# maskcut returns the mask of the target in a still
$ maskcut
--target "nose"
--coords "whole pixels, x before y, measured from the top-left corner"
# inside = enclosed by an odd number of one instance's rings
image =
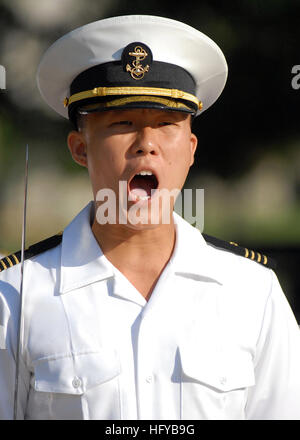
[[[157,155],[158,153],[158,147],[155,136],[154,129],[148,126],[140,129],[137,134],[135,141],[132,147],[132,150],[135,155],[148,155],[146,154]]]

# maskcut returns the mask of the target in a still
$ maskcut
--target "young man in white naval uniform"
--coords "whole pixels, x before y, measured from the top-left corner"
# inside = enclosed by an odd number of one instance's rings
[[[73,121],[76,127],[68,136],[68,146],[74,160],[88,169],[95,199],[67,226],[62,235],[55,236],[28,249],[24,269],[24,300],[20,338],[18,419],[300,419],[300,335],[295,319],[273,271],[267,267],[267,257],[215,240],[206,240],[198,230],[171,212],[168,221],[162,221],[162,205],[158,205],[158,222],[134,223],[128,213],[138,205],[147,220],[160,189],[181,189],[194,158],[197,140],[191,132],[191,118],[205,110],[218,98],[225,84],[227,73],[226,61],[219,47],[202,33],[184,24],[163,18],[144,16],[129,16],[102,20],[79,28],[54,43],[43,57],[38,72],[38,84],[43,97],[54,110]],[[20,254],[14,254],[0,261],[0,331],[0,418],[13,419],[16,353],[19,316]],[[102,223],[100,190],[109,190],[121,200],[119,182],[126,182],[127,208],[117,206],[117,222]],[[118,221],[121,210],[124,220]]]

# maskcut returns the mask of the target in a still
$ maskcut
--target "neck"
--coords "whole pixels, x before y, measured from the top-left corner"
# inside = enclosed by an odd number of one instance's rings
[[[147,300],[150,296],[152,291],[161,273],[168,262],[172,254],[175,242],[175,226],[172,218],[172,224],[166,224],[158,225],[150,229],[131,229],[126,225],[110,224],[100,225],[95,219],[92,225],[92,231],[107,259],[121,272],[127,277]]]
[[[139,230],[131,229],[123,225],[111,225],[109,224],[101,225],[94,221],[92,226],[92,230],[103,252],[107,257],[111,255],[120,255],[120,259],[122,254],[126,255],[126,259],[136,256],[137,261],[141,256],[148,258],[152,256],[155,260],[162,254],[166,254],[170,257],[174,246],[175,236],[175,228],[174,223],[167,225],[158,225],[154,229]],[[145,264],[142,261],[142,266]]]

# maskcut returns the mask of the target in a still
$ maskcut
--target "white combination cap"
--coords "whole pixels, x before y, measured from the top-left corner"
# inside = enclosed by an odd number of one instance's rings
[[[153,16],[131,15],[104,19],[83,26],[70,32],[55,42],[45,53],[38,68],[37,79],[39,90],[46,103],[63,117],[73,119],[77,111],[82,112],[109,110],[123,108],[156,108],[179,111],[184,111],[198,115],[207,109],[217,100],[225,85],[227,77],[227,64],[221,49],[206,35],[190,26],[172,19]]]

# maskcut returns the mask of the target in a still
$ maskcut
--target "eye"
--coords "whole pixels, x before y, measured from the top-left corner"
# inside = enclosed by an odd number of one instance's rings
[[[175,123],[168,121],[162,121],[164,122],[160,122],[159,125],[160,126],[165,126],[172,125]]]
[[[132,122],[130,121],[123,120],[119,121],[116,121],[111,124],[113,126],[121,125],[124,126],[131,126],[132,124]]]

